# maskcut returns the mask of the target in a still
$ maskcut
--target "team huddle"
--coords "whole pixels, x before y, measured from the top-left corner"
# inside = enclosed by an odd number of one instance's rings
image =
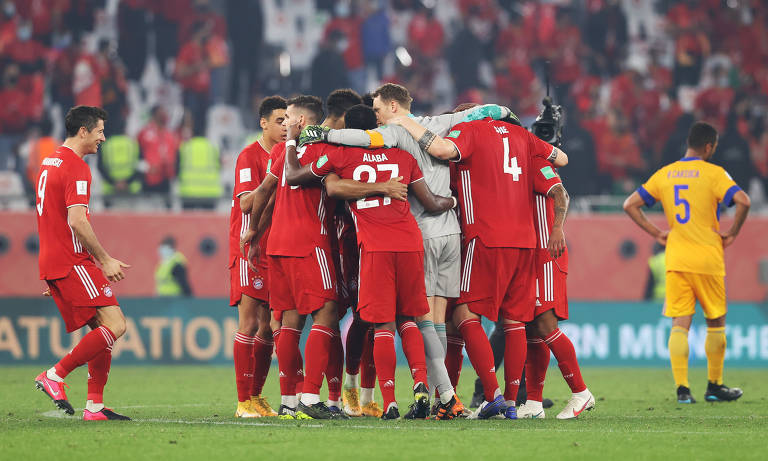
[[[231,305],[239,307],[239,329],[233,346],[238,398],[236,417],[278,416],[282,418],[329,419],[365,415],[397,420],[401,415],[395,396],[395,333],[399,334],[413,380],[413,399],[403,417],[409,419],[468,417],[482,419],[502,416],[510,419],[544,417],[541,394],[551,350],[573,394],[558,418],[574,418],[596,404],[583,381],[572,344],[556,325],[568,317],[565,283],[568,257],[562,228],[569,198],[554,168],[567,164],[566,153],[526,131],[509,109],[498,105],[460,106],[452,113],[431,117],[414,117],[410,112],[411,97],[405,87],[387,83],[371,94],[367,106],[353,90],[337,90],[328,95],[325,114],[321,99],[304,95],[286,101],[276,96],[266,98],[259,109],[263,138],[244,149],[237,159],[230,225]],[[464,346],[483,387],[485,401],[471,414],[455,394]],[[495,322],[501,318],[505,335],[503,394],[498,383],[491,346],[480,322],[481,315]],[[278,360],[281,401],[276,413],[261,394],[275,348]],[[350,309],[354,315],[343,347],[338,322]],[[299,345],[306,315],[313,317],[303,356]],[[524,368],[528,400],[518,406],[517,396]],[[373,398],[376,379],[383,399],[381,407]],[[324,381],[328,383],[328,401],[321,401],[320,390]]]

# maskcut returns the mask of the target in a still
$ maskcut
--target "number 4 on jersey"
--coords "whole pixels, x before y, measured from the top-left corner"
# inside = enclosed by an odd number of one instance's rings
[[[513,177],[513,181],[518,182],[523,170],[519,167],[516,156],[510,159],[509,141],[507,137],[502,138],[503,142],[504,150],[504,157],[503,170],[505,174],[511,174]]]

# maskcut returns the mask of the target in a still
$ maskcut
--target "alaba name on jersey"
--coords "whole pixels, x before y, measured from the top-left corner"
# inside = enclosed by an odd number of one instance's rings
[[[88,206],[90,197],[91,171],[86,162],[69,148],[60,145],[53,155],[43,159],[37,178],[36,199],[36,209],[39,237],[39,266],[41,279],[50,280],[60,279],[67,276],[75,265],[94,262],[92,257],[79,241],[68,223],[68,208],[75,206]],[[88,210],[85,215],[90,219]]]
[[[536,235],[533,222],[533,198],[534,184],[532,171],[534,158],[547,159],[553,151],[553,146],[541,140],[522,127],[495,120],[487,119],[457,124],[445,138],[455,144],[460,156],[457,169],[457,179],[462,218],[461,223],[464,236],[467,241],[477,237],[488,247],[536,248]]]
[[[369,252],[400,252],[423,251],[423,243],[421,233],[407,201],[393,200],[388,197],[370,197],[348,202],[356,226],[358,245],[363,246]],[[407,152],[398,148],[380,149],[368,149],[352,147],[339,147],[331,150],[317,160],[311,167],[313,173],[321,177],[334,172],[342,178],[371,183],[380,183],[401,176],[406,184],[424,179],[415,159]]]
[[[256,141],[243,149],[236,160],[235,177],[230,218],[230,237],[229,241],[230,265],[234,264],[241,255],[239,245],[241,235],[249,229],[250,214],[243,213],[240,207],[240,196],[256,189],[261,183],[265,177],[270,154]],[[260,241],[262,247],[267,243],[269,232],[267,230]]]
[[[288,186],[285,176],[285,149],[280,153],[276,153],[271,160],[268,173],[278,179],[272,223],[272,236],[268,242],[267,251],[268,255],[302,257],[314,252],[317,247],[329,253],[331,244],[329,230],[334,234],[333,215],[335,200],[328,198],[324,188],[320,182],[306,186]],[[338,148],[327,144],[312,144],[298,148],[297,155],[300,164],[304,165],[314,162],[328,151]]]
[[[555,186],[562,183],[561,179],[552,166],[548,161],[536,156],[533,160],[534,184],[534,199],[535,203],[534,210],[534,225],[537,239],[536,264],[546,264],[554,260],[558,268],[564,272],[568,273],[568,253],[567,248],[559,258],[552,258],[547,248],[549,238],[554,221],[554,200],[546,195]]]

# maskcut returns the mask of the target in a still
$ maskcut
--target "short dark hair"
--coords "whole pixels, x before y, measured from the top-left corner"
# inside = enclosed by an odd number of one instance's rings
[[[374,97],[371,92],[369,92],[362,96],[363,104],[368,106],[371,107],[373,106],[373,101]]]
[[[287,102],[287,106],[294,105],[310,113],[314,119],[313,123],[318,123],[323,120],[324,115],[322,107],[323,105],[321,99],[315,96],[307,95],[301,95],[290,99]]]
[[[373,98],[380,97],[383,101],[388,102],[393,100],[397,102],[405,109],[410,110],[411,103],[413,100],[408,91],[404,86],[392,83],[386,83],[372,93]]]
[[[373,108],[363,104],[359,104],[349,108],[346,112],[344,118],[346,128],[365,130],[371,130],[377,128],[377,118]]]
[[[164,237],[162,241],[161,240],[161,245],[165,245],[170,246],[170,247],[175,249],[176,247],[176,242],[174,237],[169,235],[165,237]]]
[[[349,108],[355,105],[364,103],[359,94],[353,90],[348,88],[338,89],[331,92],[326,99],[326,107],[327,115],[331,117],[338,118],[342,117]]]
[[[107,121],[108,115],[104,109],[97,107],[80,105],[69,109],[65,117],[65,125],[67,136],[72,137],[76,135],[81,127],[85,127],[88,132],[92,131],[97,125],[99,120]]]
[[[705,122],[700,121],[693,124],[690,129],[688,134],[687,143],[688,147],[695,149],[699,149],[704,147],[708,144],[714,144],[718,138],[717,130],[711,125]]]
[[[259,117],[268,119],[274,110],[281,109],[287,109],[287,104],[285,98],[278,95],[273,95],[263,99],[259,106]]]

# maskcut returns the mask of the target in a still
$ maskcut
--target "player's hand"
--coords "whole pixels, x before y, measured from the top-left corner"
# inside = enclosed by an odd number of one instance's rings
[[[109,281],[116,282],[121,280],[125,278],[125,273],[124,275],[123,269],[130,268],[131,266],[121,261],[114,258],[109,258],[106,262],[102,264],[102,270],[104,274]]]
[[[299,136],[298,143],[299,148],[304,145],[309,144],[320,142],[327,142],[329,130],[331,129],[328,127],[317,125],[309,125],[304,128]]]
[[[407,200],[407,196],[408,186],[400,181],[404,178],[400,175],[399,177],[393,178],[383,184],[384,195],[393,199],[403,201]]]
[[[560,227],[553,227],[550,234],[548,243],[547,248],[549,252],[551,257],[555,259],[559,257],[564,253],[566,246],[566,242],[563,229]]]
[[[669,231],[662,231],[655,239],[658,243],[664,246],[666,246],[667,242],[667,238],[669,233]]]
[[[42,293],[43,296],[50,297],[52,296],[52,294],[49,287]]]
[[[249,228],[246,232],[241,235],[240,244],[240,253],[244,258],[248,259],[248,254],[245,248],[245,246],[253,241],[256,235],[256,231],[252,230]]]
[[[736,236],[731,234],[728,232],[721,232],[719,233],[722,239],[723,248],[726,248],[732,244],[735,240]]]
[[[297,140],[300,133],[299,124],[299,120],[297,120],[293,123],[286,124],[286,128],[287,140]]]
[[[256,273],[260,272],[257,267],[259,264],[261,254],[260,247],[258,243],[254,242],[249,248],[247,256],[248,266]]]

